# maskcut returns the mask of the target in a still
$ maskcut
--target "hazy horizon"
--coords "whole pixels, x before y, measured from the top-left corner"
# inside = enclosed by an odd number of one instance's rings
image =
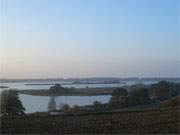
[[[99,77],[95,76],[93,77],[55,77],[57,78],[51,77],[46,77],[42,78],[42,77],[37,78],[33,78],[19,77],[5,78],[0,78],[1,79],[10,80],[8,79],[12,80],[10,79],[17,80],[15,79],[20,80],[28,80],[28,79],[30,80],[33,79],[31,80],[35,79],[33,80],[40,79],[44,80],[47,79],[85,79],[90,78],[88,79],[94,78],[98,79],[105,78],[110,78],[125,79],[136,79],[134,78],[141,79],[164,79],[162,78],[167,79],[180,79],[180,77],[116,77],[110,76],[112,77],[107,77],[103,76],[105,77]]]
[[[110,76],[123,78],[126,77],[169,77],[176,78],[180,76],[180,69],[179,65],[180,61],[179,48],[179,0],[85,0],[31,0],[27,1],[21,0],[1,0],[1,16],[0,23],[1,27],[0,40],[0,78],[62,78],[106,77]]]

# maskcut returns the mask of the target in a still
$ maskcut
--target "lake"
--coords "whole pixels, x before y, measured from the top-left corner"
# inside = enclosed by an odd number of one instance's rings
[[[50,96],[34,96],[22,94],[20,94],[20,100],[21,100],[23,104],[26,109],[26,113],[41,112],[48,111],[48,107],[49,103],[53,101],[56,105],[56,109],[60,109],[60,106],[63,104],[67,104],[72,107],[72,106],[77,105],[81,106],[88,105],[92,105],[94,101],[98,101],[102,103],[107,103],[110,99],[111,96],[110,95],[102,96],[58,96],[54,97]]]

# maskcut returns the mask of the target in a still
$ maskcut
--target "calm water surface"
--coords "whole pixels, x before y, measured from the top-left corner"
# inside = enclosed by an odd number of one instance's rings
[[[48,106],[52,100],[55,101],[56,107],[56,109],[60,109],[60,106],[63,104],[67,104],[72,107],[72,106],[77,105],[81,106],[88,105],[92,105],[94,101],[100,101],[102,103],[107,103],[110,99],[111,96],[105,95],[107,96],[54,96],[56,97],[48,96],[33,96],[24,94],[20,94],[20,100],[21,100],[23,104],[26,109],[26,113],[41,112],[48,111]]]

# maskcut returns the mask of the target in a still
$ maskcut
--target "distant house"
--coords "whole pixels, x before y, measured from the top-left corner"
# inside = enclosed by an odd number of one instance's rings
[[[93,110],[92,106],[88,105],[87,106],[83,106],[82,109],[89,110]]]
[[[65,114],[64,111],[60,110],[51,110],[53,111],[49,111],[49,115],[64,115]]]

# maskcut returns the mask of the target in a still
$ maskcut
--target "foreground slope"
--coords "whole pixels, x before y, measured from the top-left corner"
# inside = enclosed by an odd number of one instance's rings
[[[73,134],[78,133],[116,133],[114,134],[121,133],[170,133],[176,134],[180,133],[179,128],[179,106],[174,106],[170,108],[166,108],[136,111],[112,112],[104,113],[88,114],[73,116],[35,116],[13,117],[2,117],[2,133],[17,133],[15,134],[24,133],[22,134],[29,133],[33,134],[36,133],[61,133],[61,134],[65,133],[69,133]]]

